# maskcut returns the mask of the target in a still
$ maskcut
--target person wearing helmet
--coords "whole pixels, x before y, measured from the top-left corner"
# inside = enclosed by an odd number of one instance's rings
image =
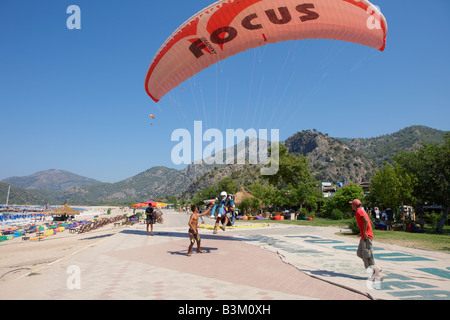
[[[222,191],[220,195],[220,199],[217,201],[216,202],[211,211],[216,217],[216,220],[214,228],[213,234],[217,234],[217,228],[222,219],[222,217],[224,214],[224,207],[226,203],[227,193],[224,191]],[[218,212],[216,216],[216,208],[218,208]],[[225,231],[223,227],[222,230],[224,230]]]
[[[226,213],[225,217],[226,215],[224,226],[227,226],[229,221],[231,226],[234,225],[235,219],[235,206],[233,196],[232,194],[228,194],[225,205]],[[222,226],[221,228],[225,231],[225,227]]]
[[[220,195],[220,199],[216,197],[215,200],[216,200],[211,212],[210,218],[214,218],[217,217],[217,212],[218,210],[221,217],[223,214],[223,205],[225,204],[223,199],[225,199],[227,195],[228,194],[224,191],[222,191]]]

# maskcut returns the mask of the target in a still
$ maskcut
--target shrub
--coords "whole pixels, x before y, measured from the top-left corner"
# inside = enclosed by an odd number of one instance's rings
[[[340,220],[344,218],[344,214],[341,210],[337,209],[333,209],[330,215],[330,218],[334,220]]]
[[[352,218],[349,224],[349,227],[353,234],[359,234],[360,232],[359,227],[357,223],[355,216],[354,218]]]
[[[429,221],[432,226],[433,231],[436,230],[437,230],[439,222],[441,215],[433,211],[434,212],[428,213],[426,213],[425,216],[426,220]]]

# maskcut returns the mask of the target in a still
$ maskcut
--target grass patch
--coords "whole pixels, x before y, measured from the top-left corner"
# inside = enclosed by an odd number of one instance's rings
[[[259,220],[237,220],[236,223],[271,223],[286,224],[306,226],[325,227],[340,227],[347,228],[349,223],[350,223],[351,219],[336,220],[320,218],[314,218],[314,221],[300,220],[271,220],[267,219]]]
[[[393,231],[373,230],[375,240],[380,242],[414,248],[447,252],[450,253],[450,236],[446,234],[424,233],[412,233],[401,231]],[[342,236],[359,237],[353,234],[349,231],[337,233]]]
[[[391,244],[400,245],[408,247],[418,248],[432,250],[442,251],[446,252],[450,252],[450,236],[447,234],[425,233],[412,233],[401,231],[390,231],[374,230],[374,238],[378,241],[385,242]]]

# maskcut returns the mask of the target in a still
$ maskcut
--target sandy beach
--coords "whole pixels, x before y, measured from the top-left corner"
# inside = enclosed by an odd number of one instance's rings
[[[123,228],[111,223],[100,228],[84,233],[71,233],[67,229],[52,236],[39,240],[32,241],[28,240],[22,240],[21,236],[8,241],[0,242],[0,286],[4,282],[32,272],[36,272],[40,267],[86,248],[93,244],[103,237],[115,233],[120,232]],[[83,215],[76,216],[75,220],[79,221],[93,219],[94,217],[103,218],[111,218],[125,215],[129,216],[133,214],[133,209],[128,208],[110,207],[86,207],[86,211]],[[111,214],[107,214],[108,208],[111,208]],[[31,237],[35,234],[29,234]]]

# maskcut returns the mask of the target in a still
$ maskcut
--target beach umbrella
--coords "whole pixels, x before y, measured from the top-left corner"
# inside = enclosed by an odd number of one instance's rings
[[[142,208],[144,205],[144,203],[136,203],[138,204],[134,204],[130,207],[135,208]]]
[[[154,201],[147,201],[149,202],[145,202],[146,206],[147,207],[151,206],[152,207],[156,207],[156,204],[158,204]]]
[[[79,211],[72,208],[66,203],[64,206],[51,212],[52,215],[71,215],[69,216],[75,215],[79,215],[80,213]]]
[[[144,208],[150,206],[154,207],[156,206],[156,202],[152,201],[147,201],[149,202],[138,203],[131,206],[134,208]]]
[[[159,208],[164,207],[168,206],[167,205],[166,203],[156,202],[155,205],[155,207]]]

